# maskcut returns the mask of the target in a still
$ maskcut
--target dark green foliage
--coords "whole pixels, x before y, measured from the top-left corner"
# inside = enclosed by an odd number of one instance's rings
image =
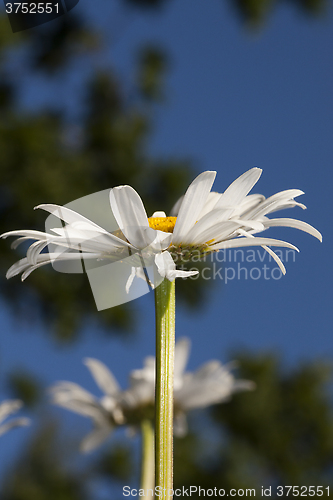
[[[236,0],[236,2],[232,2],[237,8],[242,18],[248,23],[253,25],[257,25],[261,23],[265,18],[272,8],[276,3],[276,0]]]
[[[300,7],[304,9],[306,13],[313,14],[317,14],[323,12],[328,5],[328,2],[325,0],[292,0],[295,5]]]
[[[70,470],[68,466],[69,458],[69,441],[67,440],[65,453],[59,449],[59,436],[57,436],[57,428],[53,425],[49,425],[40,431],[22,457],[13,473],[6,477],[1,494],[1,500],[87,500],[88,497],[85,492],[86,485],[81,475],[76,472]]]
[[[114,444],[109,452],[103,456],[101,460],[97,463],[96,471],[107,478],[117,480],[123,484],[127,484],[133,476],[134,468],[132,449],[132,447],[123,445],[124,444]]]
[[[227,1],[237,10],[240,17],[245,22],[255,26],[261,25],[267,20],[267,16],[273,9],[288,3],[299,8],[303,11],[310,14],[315,15],[325,10],[329,3],[327,0],[220,0],[224,2]],[[172,0],[124,0],[132,5],[142,8],[149,8],[156,9],[168,4]]]
[[[32,407],[36,405],[40,401],[41,395],[41,388],[38,381],[30,374],[22,371],[18,370],[13,372],[9,376],[8,385],[13,397],[13,398],[22,400],[25,406]]]
[[[164,63],[158,50],[151,48],[142,54],[137,74],[146,75],[146,88],[133,88],[136,97],[134,102],[123,95],[120,84],[112,73],[98,70],[91,74],[89,81],[82,80],[81,120],[80,125],[70,122],[62,112],[62,97],[52,103],[53,111],[39,111],[32,113],[18,108],[15,97],[16,79],[4,69],[5,78],[0,89],[0,104],[4,108],[0,120],[0,168],[1,198],[0,205],[1,225],[0,232],[23,228],[44,230],[45,214],[39,211],[34,212],[32,207],[45,202],[64,204],[83,196],[121,184],[130,184],[139,191],[149,211],[173,206],[175,195],[181,195],[190,179],[188,162],[152,158],[147,152],[147,143],[151,127],[150,110],[140,104],[150,95],[150,101],[161,92]],[[17,277],[9,281],[1,280],[0,289],[8,304],[30,324],[41,316],[48,324],[48,331],[56,332],[59,338],[64,340],[73,338],[77,331],[94,318],[94,327],[115,331],[128,329],[135,324],[127,306],[118,307],[95,314],[95,304],[86,276],[55,273],[52,269],[44,268],[41,272],[33,273],[23,285]],[[37,62],[42,71],[63,71],[76,53],[86,50],[85,39],[91,35],[79,37],[78,26],[71,16],[73,27],[54,22],[52,30],[32,30],[25,35],[31,38],[31,57],[25,70],[28,74]],[[22,250],[12,251],[7,240],[0,246],[1,276],[5,275],[6,269],[22,256]],[[3,41],[4,61],[7,44]],[[8,33],[8,41],[12,38],[12,34]]]
[[[244,356],[241,362],[241,376],[254,380],[258,386],[255,392],[235,396],[230,404],[217,406],[214,411],[215,420],[227,426],[231,434],[231,440],[241,441],[243,446],[250,448],[260,461],[265,464],[266,474],[271,476],[281,484],[305,485],[310,484],[322,484],[327,482],[329,472],[333,464],[333,429],[332,408],[329,402],[329,393],[327,383],[331,378],[332,372],[326,364],[320,363],[302,366],[292,375],[284,375],[276,359],[270,357],[253,359]]]
[[[164,4],[171,0],[124,0],[133,6],[135,6],[141,8],[155,8],[160,7]]]
[[[32,64],[34,68],[47,72],[51,74],[66,67],[72,60],[73,56],[77,56],[87,54],[98,46],[98,38],[97,34],[86,28],[83,21],[78,16],[64,16],[60,22],[46,24],[37,29],[28,32],[31,38],[32,52]]]
[[[142,94],[147,100],[159,100],[163,98],[163,85],[164,75],[167,63],[165,54],[160,50],[153,46],[151,47],[147,46],[140,54],[139,60],[141,64],[139,67],[140,71],[138,77],[138,84]]]
[[[228,0],[231,5],[237,9],[240,16],[246,23],[254,27],[262,26],[265,21],[267,21],[267,17],[276,10],[285,3],[289,3],[291,6],[295,6],[301,8],[303,12],[313,15],[317,15],[325,11],[325,8],[329,6],[327,0]]]
[[[332,486],[331,472],[333,465],[333,422],[332,401],[327,382],[332,375],[332,370],[322,363],[303,365],[293,373],[284,373],[277,359],[272,356],[254,357],[248,355],[236,358],[241,359],[239,376],[255,381],[257,385],[256,391],[235,395],[230,402],[215,406],[211,411],[214,423],[206,427],[207,423],[202,419],[204,434],[209,427],[214,435],[213,441],[215,451],[208,461],[206,457],[210,442],[199,441],[198,436],[190,435],[184,440],[177,440],[175,446],[175,483],[176,487],[195,485],[205,488],[223,488],[227,491],[232,488],[255,488],[259,497],[261,486],[294,485],[313,485]]]

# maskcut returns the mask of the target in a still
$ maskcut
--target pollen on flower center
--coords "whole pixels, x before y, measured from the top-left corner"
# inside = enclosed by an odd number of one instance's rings
[[[165,232],[172,233],[174,229],[177,218],[178,217],[152,217],[148,219],[149,225],[152,229],[159,230]]]

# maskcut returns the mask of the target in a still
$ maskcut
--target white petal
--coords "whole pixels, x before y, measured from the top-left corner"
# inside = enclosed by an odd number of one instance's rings
[[[278,265],[280,269],[284,275],[286,274],[286,270],[284,264],[275,252],[265,245],[262,246],[262,247],[272,257]]]
[[[308,233],[315,237],[321,241],[322,241],[322,236],[320,232],[308,223],[294,219],[286,218],[280,218],[276,219],[267,219],[262,223],[267,227],[273,227],[278,226],[295,228]]]
[[[32,230],[13,230],[15,231],[10,231],[2,234],[0,237],[4,239],[11,236],[22,236],[28,238],[26,239],[31,239],[42,240],[46,239],[51,235],[49,234],[44,232]]]
[[[182,240],[182,243],[187,244],[197,244],[204,243],[209,240],[214,238],[216,233],[216,228],[219,231],[222,226],[223,222],[227,221],[233,210],[229,209],[221,209],[219,210],[213,210],[208,213],[197,222]],[[236,223],[234,227],[239,227]],[[212,234],[212,228],[214,228],[213,235]]]
[[[179,211],[173,234],[173,241],[175,244],[180,243],[197,221],[203,209],[216,176],[216,172],[208,171],[197,176],[187,189]]]
[[[61,395],[58,396],[53,401],[56,405],[66,409],[83,416],[91,418],[96,421],[100,419],[102,414],[103,418],[104,417],[102,413],[101,408],[99,408],[97,403],[91,403],[79,400],[62,398]]]
[[[83,395],[73,393],[73,394],[60,391],[54,391],[52,403],[56,405],[76,413],[85,417],[89,417],[95,422],[100,425],[102,425],[109,420],[111,416],[109,412],[100,404],[98,400],[91,395],[90,401]]]
[[[237,222],[244,228],[250,228],[256,231],[262,231],[265,229],[264,225],[261,221],[253,220],[235,219],[234,216],[232,220],[235,222]]]
[[[144,368],[142,369],[130,371],[130,389],[123,393],[125,406],[132,408],[145,403],[154,403],[155,383],[155,359],[153,356],[145,357],[144,364]]]
[[[182,383],[182,378],[188,361],[190,349],[190,345],[191,343],[189,338],[183,337],[176,342],[175,347],[175,352],[174,375],[174,388],[176,389],[181,387]]]
[[[65,237],[70,237],[71,235],[70,231],[79,231],[80,235],[82,235],[84,239],[91,239],[99,235],[100,241],[110,241],[114,244],[122,247],[128,244],[123,240],[111,234],[103,228],[80,214],[66,207],[52,204],[43,204],[36,207],[44,210],[64,221],[70,225],[63,228],[57,228],[53,229],[58,233],[63,232]],[[39,233],[37,232],[31,231],[30,233]],[[102,239],[104,234],[104,240]]]
[[[78,253],[65,253],[58,254],[60,253],[54,254],[55,253],[41,254],[38,257],[38,263],[32,266],[28,262],[24,267],[24,261],[27,261],[27,259],[23,259],[9,269],[6,275],[8,279],[13,276],[22,272],[21,279],[23,281],[35,270],[54,261],[54,260],[61,261],[82,260],[84,255],[84,259],[96,259],[100,258],[100,254],[92,254],[84,253],[86,254]],[[18,268],[14,269],[16,265],[19,265],[20,271]],[[15,274],[9,275],[11,270]]]
[[[212,360],[205,364],[190,377],[189,376],[181,391],[176,391],[175,396],[177,403],[182,409],[187,410],[194,408],[201,408],[228,400],[233,393],[245,390],[252,390],[256,387],[253,382],[245,380],[236,380],[227,366],[223,366],[219,361]]]
[[[200,245],[210,241],[215,241],[215,244],[232,236],[235,232],[235,230],[240,228],[240,224],[238,222],[230,221],[225,221],[220,223],[215,224],[201,232],[201,233],[197,234],[193,240],[192,244],[196,244]]]
[[[7,280],[23,272],[22,277],[22,281],[28,277],[34,270],[44,265],[46,265],[56,260],[60,261],[73,260],[81,260],[83,257],[82,253],[47,253],[38,255],[38,263],[32,267],[26,258],[21,259],[9,268],[6,274]],[[85,259],[96,259],[100,258],[100,254],[89,254],[87,253],[83,255]]]
[[[115,249],[121,249],[125,247],[128,247],[135,250],[134,247],[124,240],[110,233],[104,232],[106,231],[101,232],[96,229],[80,230],[72,225],[67,225],[63,228],[53,228],[52,230],[59,236],[63,238],[63,245],[77,249],[79,244],[81,250],[85,248],[93,248],[107,252],[111,252]],[[50,236],[51,240],[55,236]]]
[[[222,208],[237,207],[253,187],[256,183],[261,175],[262,170],[256,167],[249,170],[236,179],[226,190],[218,201],[214,208]]]
[[[80,450],[84,453],[88,453],[99,447],[101,445],[107,440],[112,432],[113,428],[111,425],[104,425],[106,426],[98,427],[95,429],[85,437],[80,446]]]
[[[100,403],[102,407],[106,410],[108,414],[112,415],[113,420],[119,425],[124,424],[125,420],[122,409],[119,403],[121,399],[113,397],[113,396],[106,395],[100,399]]]
[[[299,252],[298,248],[291,244],[285,241],[267,238],[261,238],[257,237],[259,238],[254,238],[250,240],[246,238],[236,238],[231,240],[223,241],[215,245],[209,246],[210,250],[217,250],[225,248],[233,248],[253,246],[260,246],[264,245],[273,246],[278,246],[290,248],[295,250]]]
[[[203,208],[198,218],[199,221],[204,215],[205,215],[212,210],[221,196],[222,196],[221,193],[215,192],[210,192],[205,203]],[[184,195],[180,197],[172,208],[170,212],[170,216],[178,216],[179,210],[184,198]]]
[[[130,289],[135,277],[136,277],[136,269],[137,268],[133,267],[131,268],[131,272],[128,279],[127,280],[125,288],[127,294],[129,293]]]
[[[247,391],[251,391],[256,389],[256,385],[255,382],[247,380],[236,380],[235,379],[233,388],[234,392]]]
[[[282,201],[280,202],[273,203],[269,208],[269,210],[266,210],[265,213],[271,213],[282,210],[296,207],[296,206],[301,208],[304,210],[308,209],[307,208],[304,204],[294,201],[296,200],[292,200],[284,203]]]
[[[174,435],[179,438],[186,436],[188,429],[186,414],[182,412],[178,412],[174,417]]]
[[[107,416],[107,412],[102,408],[97,399],[90,393],[77,384],[70,382],[59,382],[50,388],[49,390],[52,399],[52,403],[84,416],[92,418],[96,421],[103,421]]]
[[[0,426],[0,436],[4,434],[10,430],[17,427],[27,426],[31,423],[30,419],[23,417],[15,419],[14,419],[9,422],[4,424]]]
[[[47,247],[49,243],[47,239],[46,241],[36,241],[35,243],[31,244],[27,251],[27,259],[30,265],[36,265],[39,254],[41,253],[43,249]]]
[[[20,244],[27,241],[31,239],[32,238],[24,237],[20,237],[13,241],[11,245],[11,249],[17,249]]]
[[[169,252],[165,251],[165,252],[160,253],[155,256],[155,263],[158,269],[159,274],[164,278],[167,274],[168,272],[173,271],[176,269],[176,265]]]
[[[235,229],[242,227],[248,227],[260,232],[265,229],[263,223],[259,221],[248,221],[240,219],[233,219],[229,221],[227,220],[233,211],[229,209],[221,209],[219,210],[213,210],[198,221],[186,237],[184,243],[195,245],[203,244],[211,240],[219,241],[223,238],[227,238]]]
[[[234,210],[233,217],[243,217],[248,218],[247,215],[248,212],[256,207],[265,200],[265,196],[258,194],[253,194],[245,197],[238,207]]]
[[[286,274],[286,270],[284,264],[275,252],[265,245],[262,245],[262,247],[275,261],[278,265],[280,269],[284,275]],[[246,233],[246,231],[240,230],[239,233],[244,235],[245,236],[250,238],[254,238],[254,236],[250,234]]]
[[[149,224],[148,219],[142,200],[136,191],[131,186],[120,186],[110,190],[110,202],[112,211],[120,228],[130,243],[139,248],[145,248],[149,242],[144,231],[145,228],[149,228]]]
[[[234,382],[234,378],[232,374],[222,366],[220,362],[215,360],[211,360],[205,364],[190,377],[189,376],[181,391],[175,391],[175,399],[180,407],[187,410],[194,408],[202,408],[223,401],[231,395],[233,391]]]
[[[167,279],[171,282],[175,280],[177,278],[186,278],[199,274],[199,271],[195,270],[196,271],[188,271],[180,270],[176,269],[175,271],[169,271],[166,276]]]
[[[82,252],[91,252],[107,255],[116,254],[120,249],[124,249],[125,245],[120,246],[116,245],[116,246],[111,242],[106,243],[97,238],[89,238],[86,234],[84,237],[78,238],[71,237],[71,238],[56,236],[50,239],[47,243],[47,245],[52,244],[69,249],[76,250]],[[42,251],[43,247],[43,242],[38,242],[34,244],[36,247],[36,251],[38,254],[38,246]],[[129,255],[127,252],[127,256]],[[28,258],[28,252],[27,255]]]
[[[251,218],[260,219],[264,216],[271,213],[291,208],[298,206],[303,209],[306,209],[306,206],[297,202],[293,200],[289,201],[281,200],[277,200],[267,205],[266,206],[266,202],[255,214],[256,215],[251,215]]]
[[[145,368],[141,369],[132,370],[130,375],[131,379],[131,381],[141,381],[143,380],[154,384],[155,382],[155,364],[156,366],[155,357],[153,356],[147,356],[144,360],[144,367]]]
[[[115,378],[111,372],[104,363],[96,359],[92,358],[85,358],[84,363],[89,369],[97,384],[102,391],[106,394],[112,396],[118,395],[120,389],[118,384]]]
[[[139,407],[144,404],[151,403],[149,404],[154,404],[154,398],[155,386],[154,382],[150,382],[142,379],[137,379],[133,377],[132,378],[132,372],[130,379],[131,385],[130,389],[127,390],[122,393],[122,404],[124,408],[131,409]]]
[[[1,422],[10,415],[16,412],[23,406],[23,402],[20,400],[4,400],[0,405],[0,422]]]
[[[107,231],[87,218],[76,212],[66,207],[54,204],[42,204],[35,207],[35,209],[41,209],[46,211],[50,213],[56,217],[62,220],[68,224],[74,224],[78,222],[84,222],[88,227],[92,227],[96,229],[100,232],[107,233]]]
[[[172,238],[172,233],[168,233],[158,230],[153,230],[152,228],[148,228],[144,230],[146,237],[146,241],[149,243],[145,250],[161,251],[166,250],[169,246],[171,242]]]
[[[298,189],[292,189],[288,190],[285,190],[277,193],[268,198],[264,201],[255,207],[251,210],[247,212],[247,218],[256,218],[261,215],[265,215],[265,214],[270,212],[271,207],[275,208],[276,207],[282,206],[285,202],[289,202],[298,196],[299,196],[305,193]]]
[[[73,399],[92,404],[97,402],[97,399],[89,392],[83,388],[79,385],[73,382],[61,381],[56,383],[56,384],[49,388],[49,392],[54,400],[65,402]]]
[[[147,356],[144,360],[144,368],[150,372],[150,375],[152,372],[155,377],[155,364],[156,366],[155,357],[153,356]]]
[[[136,381],[134,380],[130,388],[122,393],[122,404],[125,409],[134,409],[146,404],[154,404],[154,384],[149,383],[145,381]]]
[[[179,277],[183,277],[185,278],[194,275],[198,274],[198,271],[189,271],[177,270],[174,262],[169,252],[165,251],[155,256],[155,263],[158,269],[159,274],[164,278],[168,279],[170,281],[174,281],[175,278]]]
[[[210,192],[207,199],[202,211],[201,212],[198,219],[199,220],[207,214],[212,210],[213,210],[216,204],[220,198],[221,198],[222,194],[217,192]]]

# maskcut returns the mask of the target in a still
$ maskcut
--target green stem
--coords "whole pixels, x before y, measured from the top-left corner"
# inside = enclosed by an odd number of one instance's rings
[[[173,487],[173,389],[174,367],[175,335],[175,283],[165,279],[155,290],[156,330],[156,383],[155,408],[155,484],[159,489],[159,499],[168,500],[172,498],[171,491]]]
[[[142,445],[142,452],[141,475],[141,480],[140,489],[144,489],[144,496],[149,498],[154,498],[154,431],[152,423],[150,419],[144,419],[141,423]]]

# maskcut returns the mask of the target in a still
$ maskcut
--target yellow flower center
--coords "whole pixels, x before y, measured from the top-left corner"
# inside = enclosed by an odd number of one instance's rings
[[[169,233],[173,232],[177,217],[152,217],[148,219],[149,225],[152,229],[158,230]]]

